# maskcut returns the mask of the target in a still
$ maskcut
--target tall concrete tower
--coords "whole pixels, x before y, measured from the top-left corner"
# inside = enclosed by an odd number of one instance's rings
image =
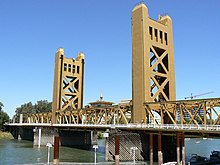
[[[158,102],[163,101],[176,100],[175,74],[174,67],[174,50],[173,46],[172,23],[172,19],[168,16],[159,16],[158,22],[152,19],[148,16],[148,8],[142,3],[136,6],[135,6],[132,12],[132,97],[133,105],[132,122],[146,122],[146,112],[144,106],[144,102]]]
[[[52,122],[56,124],[57,121],[55,117],[56,112],[62,112],[66,110],[77,109],[81,109],[83,106],[83,87],[84,81],[83,83],[84,77],[84,54],[80,52],[76,58],[77,59],[70,58],[66,58],[64,55],[64,49],[60,48],[59,48],[56,53],[55,65],[54,72],[54,83],[53,92],[52,113]]]

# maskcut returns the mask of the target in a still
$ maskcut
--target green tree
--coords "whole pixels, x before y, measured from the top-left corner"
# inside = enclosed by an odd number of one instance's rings
[[[44,113],[52,111],[52,103],[47,101],[48,100],[39,100],[41,101],[37,101],[37,103],[33,105],[31,102],[30,102],[23,104],[19,107],[17,107],[15,113],[16,113],[14,117],[15,118],[15,122],[19,122],[20,116],[20,114],[23,114],[25,116],[27,114]]]
[[[16,109],[15,113],[17,114],[15,115],[22,114],[26,114],[33,113],[37,112],[35,111],[33,106],[31,102],[27,102],[29,103],[26,103],[17,108]]]
[[[3,107],[3,103],[0,102],[0,129],[2,129],[4,123],[9,122],[9,117],[7,113],[2,110],[4,106]]]
[[[0,102],[0,110],[1,112],[4,106],[2,102]]]
[[[41,101],[37,101],[37,102],[34,106],[35,112],[37,113],[41,113],[50,112],[52,109],[52,103],[47,101],[48,100],[39,100]]]

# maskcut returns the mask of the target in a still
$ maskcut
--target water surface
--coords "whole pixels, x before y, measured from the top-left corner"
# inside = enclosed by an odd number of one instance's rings
[[[32,142],[28,141],[20,140],[22,141],[16,140],[4,140],[0,139],[0,165],[26,164],[31,164],[35,163],[42,164],[40,163],[47,164],[47,159],[48,149],[45,145],[40,147],[42,148],[34,147]],[[204,156],[209,158],[211,151],[216,150],[220,151],[220,139],[205,139],[199,138],[201,139],[185,139],[186,153],[186,160],[188,161],[192,154],[197,154],[201,156]],[[85,150],[73,148],[66,147],[60,146],[60,162],[72,162],[72,164],[77,164],[73,162],[77,162],[80,163],[85,162],[88,164],[94,162],[94,150]],[[105,154],[104,141],[102,140],[98,142],[99,148],[97,154],[97,161],[100,164],[104,164],[105,160]],[[51,148],[50,155],[50,162],[53,162],[53,148]],[[140,162],[137,164],[148,164],[145,162]],[[108,162],[108,164],[114,164],[114,162]],[[127,162],[127,164],[132,164],[132,162]],[[121,165],[125,163],[120,162]]]

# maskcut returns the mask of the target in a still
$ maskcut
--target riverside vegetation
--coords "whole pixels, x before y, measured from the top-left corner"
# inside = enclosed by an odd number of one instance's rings
[[[40,100],[39,102],[38,100],[36,104],[32,104],[31,102],[26,103],[17,108],[16,109],[15,114],[13,118],[15,119],[15,123],[16,121],[17,123],[20,116],[20,114],[37,113],[47,112],[51,111],[52,107],[52,103],[47,101],[48,100]],[[4,124],[9,122],[10,120],[9,116],[5,111],[4,113],[3,108],[4,106],[2,102],[0,102],[0,139],[13,139],[13,137],[10,132],[5,132]]]
[[[3,111],[3,108],[4,106],[2,102],[0,102],[0,130],[4,129],[3,128],[3,124],[7,122],[9,122],[9,117],[7,113]]]
[[[12,137],[11,133],[2,131],[1,130],[5,130],[3,128],[4,123],[9,122],[9,117],[7,113],[3,111],[3,108],[4,106],[2,102],[0,102],[0,135],[0,139],[13,139],[13,135]]]
[[[0,131],[0,139],[14,139],[12,135],[10,134],[12,133]]]

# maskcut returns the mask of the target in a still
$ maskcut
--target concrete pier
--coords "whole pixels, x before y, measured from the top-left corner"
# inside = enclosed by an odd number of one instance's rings
[[[54,158],[53,163],[54,165],[58,165],[59,163],[59,152],[60,138],[59,136],[55,136],[54,139]]]
[[[54,142],[54,136],[58,136],[59,134],[58,135],[58,130],[54,129],[56,128],[45,127],[41,128],[43,127],[35,127],[34,131],[33,129],[34,135],[33,144],[34,146],[38,146],[39,149],[42,146],[46,146],[47,143],[51,143],[53,146]]]
[[[184,135],[183,131],[181,135],[182,145],[182,165],[185,165],[186,164],[185,159],[185,143],[184,139]]]
[[[177,133],[176,136],[177,146],[176,151],[177,149],[177,165],[180,165],[180,133]]]
[[[115,135],[115,165],[119,165],[119,160],[120,146],[120,136],[119,135]]]
[[[162,146],[162,134],[160,131],[158,134],[158,165],[162,165],[163,163],[163,159]]]
[[[150,142],[149,140],[150,146],[149,144],[150,152],[150,165],[153,165],[153,135],[151,132],[150,137]]]

